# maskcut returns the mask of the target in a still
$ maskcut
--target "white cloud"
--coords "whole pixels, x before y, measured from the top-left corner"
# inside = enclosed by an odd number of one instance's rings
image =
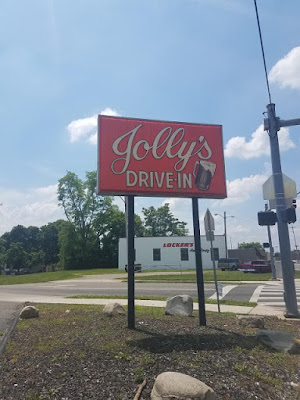
[[[23,192],[19,191],[8,190],[4,188],[1,188],[1,201],[3,204],[0,208],[0,218],[1,222],[0,227],[0,235],[11,230],[15,226],[20,224],[27,227],[31,225],[36,226],[40,226],[64,218],[64,213],[62,208],[58,206],[57,197],[57,185],[49,185],[51,186],[27,190]]]
[[[74,142],[79,140],[90,134],[91,130],[94,130],[97,126],[97,115],[94,115],[94,116],[82,119],[75,120],[70,123],[67,128],[69,132],[70,136],[71,142]]]
[[[95,146],[97,143],[97,132],[94,131],[97,127],[97,114],[93,115],[93,116],[85,118],[72,121],[67,127],[70,137],[71,142],[75,142],[88,137],[87,141]],[[115,116],[119,116],[116,110],[110,108],[106,108],[99,113],[102,115]]]
[[[251,136],[251,140],[247,142],[245,137],[237,136],[238,137],[233,137],[227,142],[224,153],[226,157],[231,158],[236,157],[234,158],[247,159],[256,158],[261,156],[270,154],[269,137],[267,132],[263,130],[263,125],[260,125],[257,129]],[[285,151],[295,147],[294,142],[290,139],[289,134],[289,130],[286,128],[281,128],[278,134],[279,145],[281,151]]]
[[[232,204],[242,203],[250,199],[258,194],[260,191],[262,197],[262,186],[268,178],[266,175],[260,174],[256,175],[252,175],[248,177],[240,178],[236,179],[232,181],[228,181],[227,184],[228,197],[222,201],[224,205],[225,203]]]
[[[292,49],[286,56],[281,59],[274,65],[269,74],[269,79],[271,83],[278,84],[280,87],[285,88],[300,89],[300,76],[299,72],[300,68],[300,46]]]

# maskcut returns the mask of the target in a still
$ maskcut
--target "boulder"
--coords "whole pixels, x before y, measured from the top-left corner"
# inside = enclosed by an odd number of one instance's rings
[[[26,319],[35,318],[39,317],[39,311],[36,307],[32,306],[25,306],[22,310],[20,314],[20,318],[22,319]]]
[[[166,304],[165,314],[167,315],[182,316],[191,316],[193,311],[193,298],[187,295],[179,295],[167,299]]]
[[[122,305],[118,303],[110,303],[106,304],[103,310],[103,313],[108,316],[119,315],[126,315],[126,311]]]
[[[259,330],[256,335],[259,340],[263,343],[269,347],[274,349],[280,352],[283,352],[291,354],[300,354],[300,346],[299,342],[295,340],[291,334],[286,332],[275,330]]]
[[[204,383],[197,379],[187,375],[181,373],[173,372],[165,372],[157,376],[151,394],[151,400],[171,400],[175,399],[180,400],[187,400],[191,399],[196,400],[196,399],[203,400],[215,400],[215,393],[212,388],[211,388]]]
[[[237,316],[239,325],[248,327],[255,328],[264,329],[264,320],[261,318],[256,317],[252,316]]]

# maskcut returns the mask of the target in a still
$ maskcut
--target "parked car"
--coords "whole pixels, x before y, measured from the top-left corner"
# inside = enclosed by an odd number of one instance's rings
[[[250,272],[259,273],[264,273],[271,272],[271,265],[270,261],[266,260],[253,260],[246,263],[240,264],[239,269],[239,271],[246,273]]]
[[[134,264],[134,271],[137,272],[141,272],[141,264]],[[126,273],[128,271],[128,267],[126,263],[125,268]]]
[[[240,264],[240,260],[236,258],[220,258],[218,261],[218,268],[222,270],[223,271],[227,270],[226,269],[234,271],[234,270],[238,270]]]

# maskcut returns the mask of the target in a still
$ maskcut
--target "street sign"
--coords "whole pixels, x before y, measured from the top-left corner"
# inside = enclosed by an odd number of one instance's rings
[[[224,296],[223,295],[223,285],[219,283],[217,285],[217,290],[220,297]]]
[[[205,214],[204,219],[205,231],[213,231],[215,230],[215,226],[214,219],[208,208]]]
[[[283,174],[282,174],[284,189],[284,194],[285,198],[290,199],[297,197],[296,183],[292,179],[287,176]],[[263,196],[264,200],[274,200],[275,198],[274,181],[273,176],[272,174],[262,186],[263,190]]]
[[[206,231],[206,240],[209,241],[214,241],[214,231]]]

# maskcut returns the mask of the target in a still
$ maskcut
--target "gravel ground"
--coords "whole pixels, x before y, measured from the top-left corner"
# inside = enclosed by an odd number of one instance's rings
[[[292,400],[300,399],[300,356],[278,353],[260,345],[255,336],[257,329],[239,326],[236,315],[211,313],[207,315],[207,327],[199,327],[197,316],[188,318],[165,316],[162,309],[146,308],[136,308],[136,330],[128,330],[127,325],[127,317],[121,316],[111,317],[103,316],[101,306],[49,305],[38,305],[41,318],[21,321],[20,320],[0,360],[0,400],[30,399],[35,400],[53,399],[68,400],[87,399],[110,400],[126,400],[133,399],[138,386],[146,378],[147,384],[140,399],[149,400],[155,377],[164,371],[175,371],[184,373],[201,380],[215,390],[217,399],[247,400],[249,399]],[[284,321],[273,317],[264,317],[266,329],[278,329],[290,332],[296,338],[300,339],[300,322],[288,320]]]

